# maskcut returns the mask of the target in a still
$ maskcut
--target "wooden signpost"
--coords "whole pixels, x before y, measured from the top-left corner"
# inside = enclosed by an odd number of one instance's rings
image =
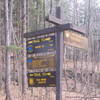
[[[56,87],[56,100],[62,100],[62,85],[61,80],[62,82],[63,64],[63,58],[64,60],[63,53],[64,53],[63,50],[64,47],[63,46],[65,42],[68,45],[70,45],[78,48],[87,49],[87,43],[88,45],[87,38],[86,36],[85,38],[84,32],[80,31],[82,30],[77,30],[75,26],[75,28],[70,24],[62,24],[62,22],[60,19],[60,9],[61,11],[60,7],[57,7],[56,10],[56,17],[48,17],[47,21],[51,22],[56,25],[56,26],[37,31],[38,32],[33,32],[25,33],[24,36],[26,38],[27,42],[26,41],[27,55],[27,68],[32,70],[37,69],[53,68],[54,70],[55,71],[41,72],[34,72],[28,73],[28,85],[31,87]],[[84,45],[84,41],[86,41],[85,43]],[[83,45],[83,46],[81,45],[82,43]],[[55,70],[56,68],[56,72]],[[53,18],[55,19],[52,19]]]

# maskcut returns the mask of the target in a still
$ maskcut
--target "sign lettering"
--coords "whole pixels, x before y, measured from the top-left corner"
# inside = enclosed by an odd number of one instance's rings
[[[28,83],[29,87],[55,87],[56,85],[56,72],[54,71],[50,71],[52,72],[35,72],[26,74],[28,75]]]

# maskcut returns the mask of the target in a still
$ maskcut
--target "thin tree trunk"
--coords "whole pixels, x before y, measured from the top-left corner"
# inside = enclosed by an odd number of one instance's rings
[[[0,68],[0,91],[2,87],[2,73],[3,75],[2,70],[3,72],[2,67],[2,51],[0,51],[0,63],[1,61]]]
[[[11,71],[10,67],[11,69],[10,64],[11,64],[10,61],[11,61],[10,56],[10,51],[8,51],[7,47],[9,47],[11,42],[11,34],[9,28],[10,28],[9,25],[9,13],[8,4],[9,4],[8,0],[5,0],[5,4],[4,2],[5,8],[5,21],[4,19],[5,23],[5,31],[6,45],[5,43],[6,47],[5,60],[5,69],[6,67],[5,72],[5,84],[6,96],[6,100],[13,100],[11,99],[10,86],[11,82],[10,77],[10,69]]]
[[[24,43],[22,44],[24,45],[23,58],[24,60],[22,68],[22,94],[26,93],[27,83],[27,73],[26,60],[26,39],[23,39]],[[22,21],[23,19],[22,28],[22,33],[24,34],[26,31],[26,26],[27,24],[26,17],[27,19],[26,14],[27,14],[26,11],[26,0],[21,0],[23,1],[23,5],[22,8],[23,6],[22,10],[23,8],[22,13],[22,19],[23,17]]]

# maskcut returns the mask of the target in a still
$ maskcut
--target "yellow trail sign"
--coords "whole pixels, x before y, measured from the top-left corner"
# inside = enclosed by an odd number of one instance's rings
[[[86,36],[82,35],[77,32],[71,31],[73,30],[67,30],[69,31],[64,31],[64,42],[67,46],[68,45],[78,48],[87,50],[88,48],[88,38]]]

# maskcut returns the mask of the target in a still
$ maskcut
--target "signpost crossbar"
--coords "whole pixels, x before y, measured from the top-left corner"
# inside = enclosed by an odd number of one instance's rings
[[[25,39],[26,38],[30,38],[34,36],[42,35],[45,34],[43,35],[50,33],[61,32],[65,30],[72,30],[78,32],[79,34],[86,35],[84,34],[85,32],[79,28],[75,28],[77,27],[73,28],[75,27],[71,25],[73,24],[68,23],[68,24],[59,25],[49,28],[48,28],[34,32],[28,32],[24,34]],[[79,29],[79,30],[78,31],[78,29]]]

